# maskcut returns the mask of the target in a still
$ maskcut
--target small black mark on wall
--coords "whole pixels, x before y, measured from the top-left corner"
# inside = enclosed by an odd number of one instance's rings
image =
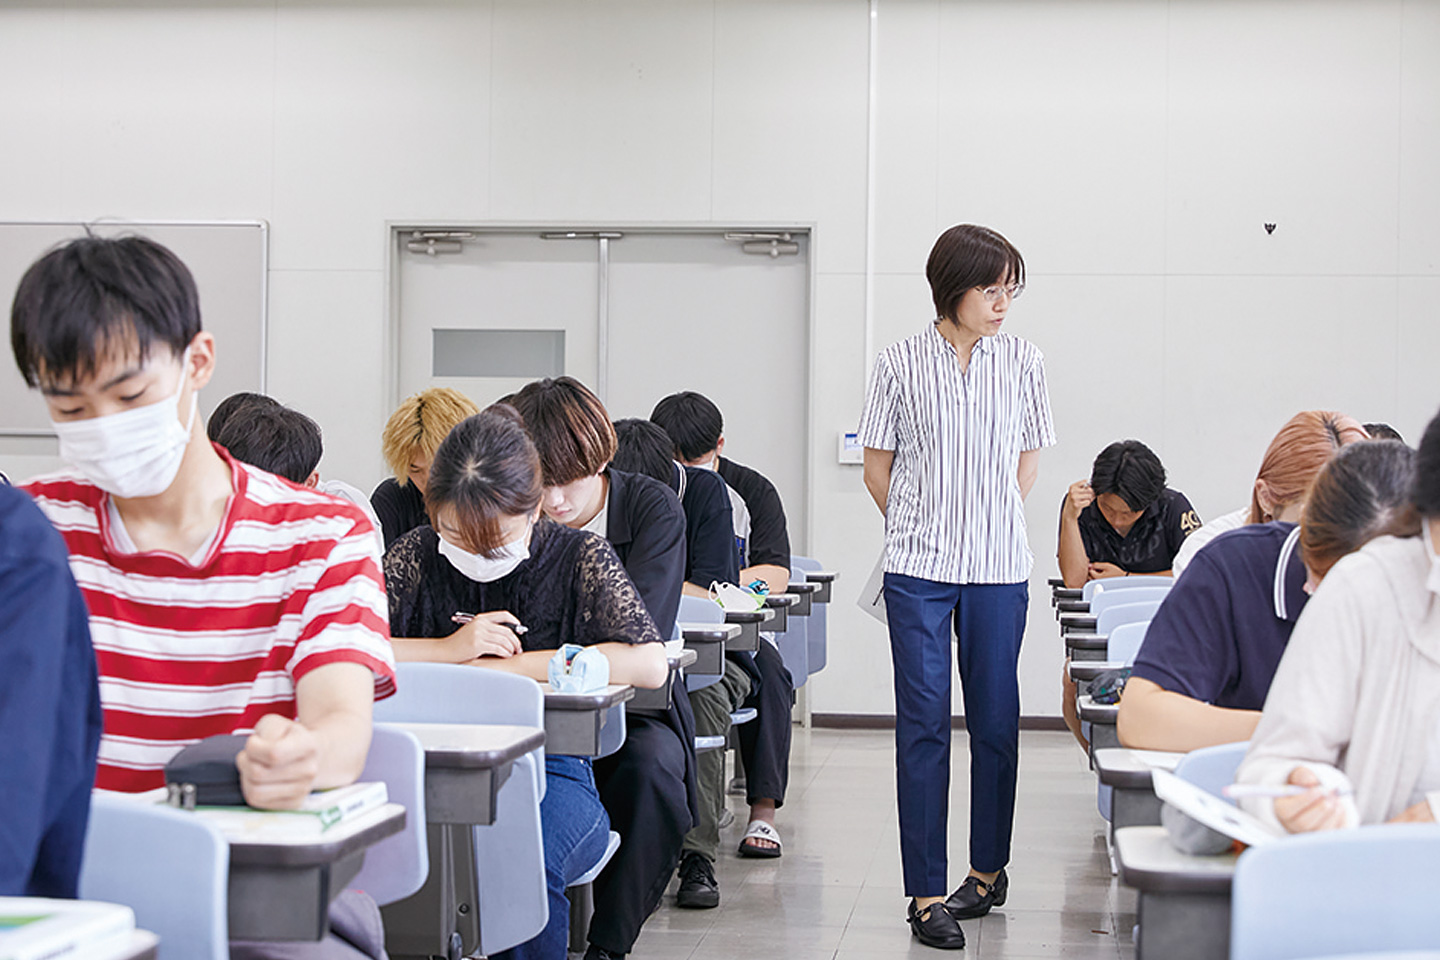
[[[1275,223],[1265,223],[1264,228],[1267,234],[1273,234],[1276,228],[1277,224]]]

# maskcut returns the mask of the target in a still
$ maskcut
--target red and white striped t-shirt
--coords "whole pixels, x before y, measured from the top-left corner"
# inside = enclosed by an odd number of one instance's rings
[[[108,494],[88,482],[66,474],[41,477],[24,485],[68,543],[71,568],[86,600],[99,668],[104,721],[96,786],[130,793],[164,785],[163,766],[182,747],[213,734],[249,732],[264,714],[296,715],[295,683],[309,671],[333,662],[357,662],[373,670],[377,700],[394,692],[394,664],[389,639],[387,602],[373,527],[355,505],[295,485],[237,461],[217,448],[233,471],[235,489],[218,532],[202,557],[185,559],[167,552],[122,553],[110,516]]]

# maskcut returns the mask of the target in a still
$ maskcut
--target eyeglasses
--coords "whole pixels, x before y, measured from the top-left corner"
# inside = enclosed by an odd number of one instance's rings
[[[1012,301],[1020,297],[1025,288],[1024,284],[1016,283],[1008,285],[994,285],[980,289],[986,302],[996,302],[1004,293]]]

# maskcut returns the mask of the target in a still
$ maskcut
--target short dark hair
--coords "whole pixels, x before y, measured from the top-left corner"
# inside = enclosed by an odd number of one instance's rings
[[[279,402],[266,395],[250,392],[237,392],[221,401],[212,412],[207,423],[207,436],[213,441],[217,439],[217,434],[231,417],[251,405],[269,405],[280,406]]]
[[[1093,465],[1090,483],[1095,496],[1114,494],[1120,496],[1132,511],[1142,511],[1160,499],[1165,490],[1166,476],[1163,466],[1157,455],[1143,443],[1137,440],[1125,440],[1109,444],[1096,458]]]
[[[1363,546],[1371,539],[1392,530],[1397,519],[1404,511],[1414,475],[1415,453],[1402,442],[1393,439],[1349,444],[1337,451],[1317,473],[1307,495],[1301,523],[1300,545],[1303,559],[1311,570],[1323,577],[1338,560]]]
[[[253,465],[298,484],[303,484],[316,469],[323,453],[322,433],[317,423],[303,413],[275,402],[265,403],[251,401],[241,406],[223,420],[217,429],[212,421],[207,429],[210,439],[224,447],[238,460]]]
[[[147,360],[156,345],[164,345],[178,358],[202,329],[197,289],[189,269],[169,249],[145,237],[104,238],[89,236],[70,241],[48,252],[25,271],[12,304],[11,341],[15,360],[28,386],[35,387],[43,380],[63,385],[93,375],[109,351],[134,343],[141,361]]]
[[[490,557],[505,544],[500,524],[503,517],[534,513],[542,498],[541,459],[515,408],[498,403],[457,424],[442,441],[433,460],[427,486],[426,507],[433,527],[442,509],[453,511],[462,548]]]
[[[1403,437],[1393,426],[1382,422],[1363,423],[1365,430],[1373,440],[1379,440],[1386,439],[1404,442]]]
[[[617,447],[613,465],[617,470],[647,475],[674,489],[678,486],[677,465],[673,458],[674,445],[666,431],[651,421],[635,418],[616,420],[614,426],[617,438]]]
[[[1025,283],[1025,268],[1023,258],[1017,249],[1002,235],[986,227],[969,224],[959,224],[950,228],[940,235],[933,246],[927,262],[926,271],[938,320],[955,320],[960,301],[968,290],[997,283]]]
[[[521,418],[539,453],[544,486],[561,486],[598,473],[615,457],[616,437],[609,415],[601,401],[579,381],[567,376],[532,381],[511,397],[511,403]]]
[[[693,461],[716,449],[723,434],[723,417],[718,407],[704,395],[690,390],[668,396],[657,403],[650,416],[650,420],[660,426],[672,440],[679,458],[684,461]]]

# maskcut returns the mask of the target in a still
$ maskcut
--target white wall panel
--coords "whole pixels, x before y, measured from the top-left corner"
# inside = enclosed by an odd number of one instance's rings
[[[1401,277],[1398,286],[1398,371],[1396,382],[1397,401],[1390,421],[1411,445],[1417,444],[1427,423],[1440,413],[1440,277]]]
[[[489,5],[462,3],[383,4],[370,6],[322,4],[280,5],[277,14],[275,196],[276,229],[271,252],[278,269],[381,269],[386,252],[385,220],[483,218],[489,215]]]
[[[1399,64],[1401,72],[1399,158],[1399,273],[1432,275],[1440,273],[1440,177],[1435,176],[1440,167],[1440,60],[1440,4],[1430,0],[1408,0],[1404,3]]]
[[[1061,273],[1156,273],[1163,267],[1164,205],[1165,35],[1166,5],[1137,0],[1077,4],[1060,0],[1024,0],[1006,3],[948,3],[941,8],[937,161],[940,165],[936,205],[940,228],[959,221],[992,225],[1016,244],[1036,268]]]
[[[380,452],[380,432],[390,412],[383,389],[386,369],[384,350],[385,306],[383,273],[379,271],[307,271],[272,271],[270,292],[269,391],[275,398],[311,416],[322,428],[325,452],[320,467],[322,477],[345,480],[368,492],[388,474]],[[216,362],[224,363],[222,352]]]
[[[492,60],[494,101],[491,142],[492,214],[499,219],[704,221],[711,217],[712,168],[713,4],[694,0],[627,0],[597,4],[588,0],[496,0]]]
[[[256,218],[256,208],[268,206],[272,146],[271,127],[273,38],[272,11],[230,6],[191,8],[80,4],[69,9],[5,11],[0,33],[0,106],[7,146],[0,167],[7,183],[5,208],[8,216],[59,219],[111,216],[135,219]]]
[[[867,17],[858,3],[748,1],[718,3],[715,8],[713,220],[743,222],[824,222],[827,229],[817,234],[812,254],[821,273],[864,271],[867,83],[863,67],[867,54]]]
[[[937,178],[942,159],[937,155],[940,45],[938,0],[890,0],[881,4],[877,15],[876,166],[874,209],[875,257],[873,268],[880,273],[916,273],[923,278],[924,262],[937,232]]]
[[[1168,194],[1168,270],[1178,273],[1223,274],[1393,273],[1396,261],[1399,108],[1400,6],[1398,0],[1318,0],[1300,5],[1286,0],[1254,0],[1244,3],[1175,3],[1170,5]],[[1263,231],[1265,221],[1278,224],[1273,236]]]
[[[1301,409],[1335,409],[1365,421],[1390,415],[1396,399],[1397,289],[1393,277],[1230,277],[1171,278],[1167,286],[1165,370],[1165,463],[1176,483],[1203,502],[1234,510],[1246,502],[1263,451],[1282,424]]]

